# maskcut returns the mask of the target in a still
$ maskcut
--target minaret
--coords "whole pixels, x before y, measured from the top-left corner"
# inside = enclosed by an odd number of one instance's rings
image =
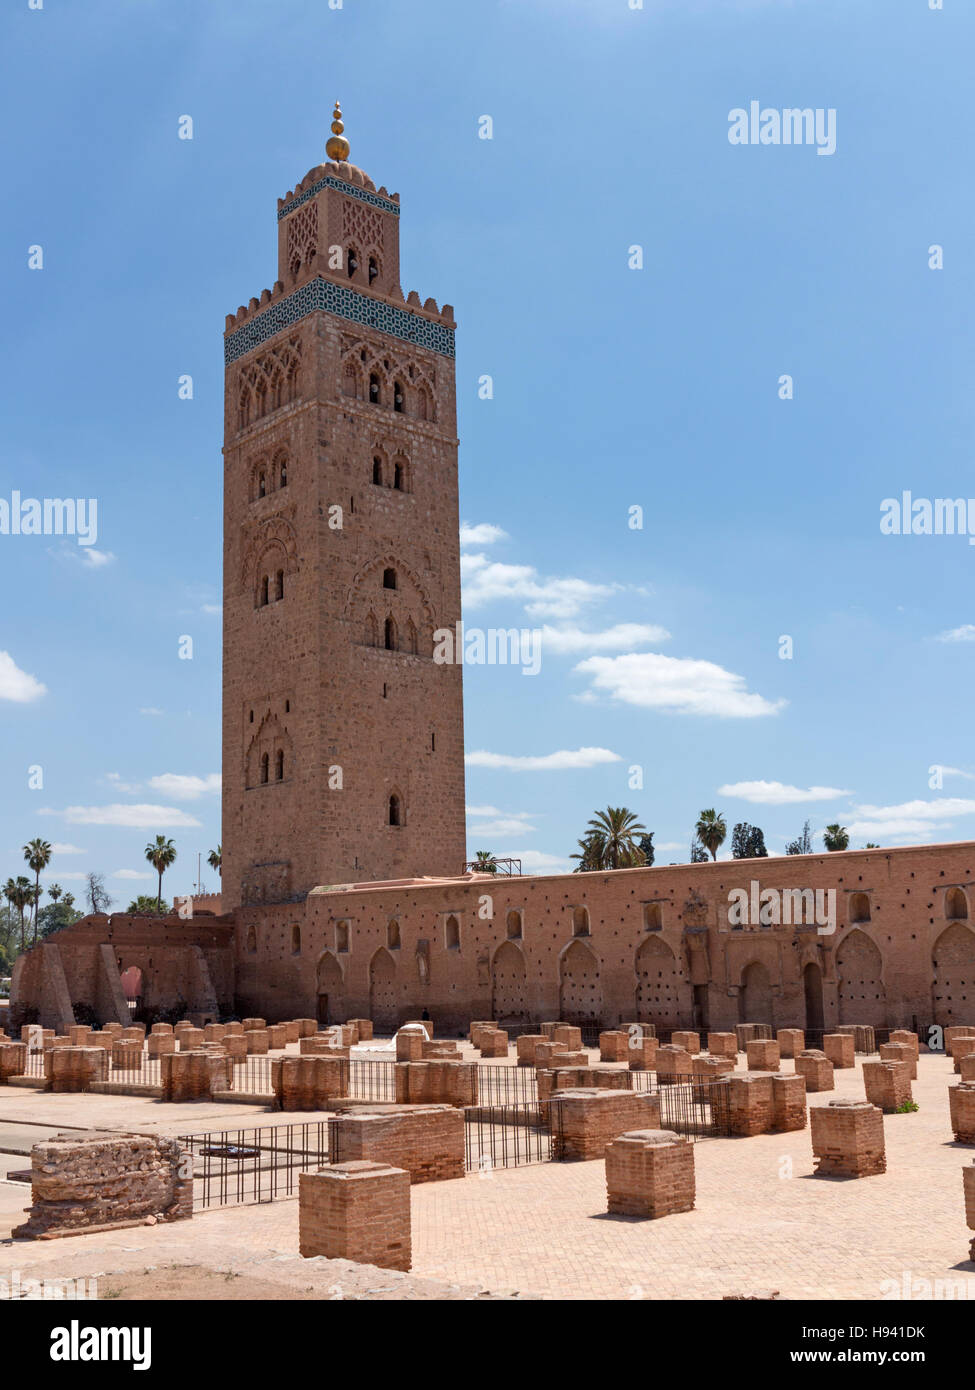
[[[223,792],[223,893],[225,906],[296,899],[318,884],[461,873],[465,854],[462,667],[433,661],[434,632],[460,620],[459,539],[453,309],[402,291],[399,282],[399,200],[353,165],[337,102],[327,154],[278,205],[278,280],[227,319],[225,338]]]

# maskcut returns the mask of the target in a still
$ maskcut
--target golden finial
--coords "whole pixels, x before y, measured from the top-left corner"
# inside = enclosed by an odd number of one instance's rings
[[[339,100],[336,100],[331,127],[333,134],[326,144],[326,152],[329,158],[339,162],[348,160],[350,149],[349,141],[343,135],[344,128]]]

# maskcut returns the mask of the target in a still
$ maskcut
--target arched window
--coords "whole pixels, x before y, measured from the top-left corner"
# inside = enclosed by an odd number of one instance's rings
[[[349,921],[341,921],[336,924],[336,950],[340,953],[346,953],[350,951],[349,936]]]
[[[260,606],[266,606],[269,601],[269,576],[265,575],[261,579],[260,601],[259,599]]]
[[[513,909],[508,912],[506,919],[506,932],[508,940],[518,940],[522,938],[522,914],[518,909]]]
[[[389,797],[388,810],[388,822],[390,826],[400,826],[402,823],[401,815],[402,816],[401,804],[399,796],[394,793]]]
[[[460,929],[458,919],[452,914],[447,917],[445,924],[445,943],[446,949],[453,950],[460,950]]]
[[[373,458],[373,473],[372,478],[373,484],[380,486],[383,484],[383,480],[382,459],[377,456]]]
[[[283,488],[287,486],[288,481],[287,468],[287,462],[283,460],[280,465],[279,480],[279,486]]]
[[[368,279],[370,285],[379,276],[379,268],[375,257],[370,256],[368,262]]]
[[[400,926],[398,920],[394,918],[389,920],[387,927],[387,945],[389,949],[399,949],[401,944],[400,931]]]
[[[291,950],[293,955],[299,955],[301,951],[301,932],[299,926],[295,925],[292,928]]]
[[[662,929],[662,911],[660,903],[649,903],[644,905],[643,914],[644,929],[648,931],[654,931]]]
[[[407,651],[416,656],[418,652],[418,636],[416,626],[410,618],[407,623]]]
[[[393,399],[394,407],[394,411],[398,413],[405,413],[405,390],[401,382],[397,381],[394,384],[394,394]]]
[[[350,245],[347,251],[347,270],[348,278],[353,278],[358,268],[359,263],[356,249]]]
[[[371,612],[367,615],[366,624],[366,644],[372,647],[378,646],[378,623],[375,615]]]
[[[261,760],[261,784],[267,784],[269,780],[269,753],[263,753]]]
[[[371,373],[369,379],[369,402],[373,404],[381,404],[380,382],[377,373]]]
[[[387,617],[385,621],[384,630],[384,646],[386,650],[394,651],[397,650],[396,632],[396,626],[392,617]]]
[[[258,497],[263,498],[266,494],[267,490],[266,483],[266,475],[263,471],[259,474],[258,483]]]
[[[282,373],[279,371],[274,374],[271,383],[270,391],[271,409],[278,409],[284,402],[284,379]]]
[[[386,568],[383,573],[383,582],[382,587],[385,589],[395,590],[397,586],[395,569],[391,568]]]
[[[284,751],[279,749],[276,754],[275,763],[275,776],[277,781],[283,780],[284,776]]]
[[[256,929],[252,925],[247,931],[246,949],[249,954],[256,954],[257,950]]]
[[[284,570],[278,570],[276,574],[276,586],[275,593],[277,601],[283,600],[284,594]]]
[[[404,484],[404,472],[403,465],[399,462],[394,463],[394,479],[393,486],[395,490],[405,491]]]
[[[267,408],[267,385],[266,380],[262,379],[257,382],[255,389],[255,405],[257,418],[261,418],[265,415]]]
[[[586,936],[590,935],[589,913],[587,908],[583,906],[577,906],[573,911],[573,934],[576,936]]]
[[[849,919],[851,923],[869,922],[871,918],[870,903],[867,894],[860,892],[851,895],[849,906]]]
[[[968,904],[965,892],[961,887],[955,886],[948,889],[945,896],[945,915],[947,919],[960,920],[968,919]]]
[[[251,395],[249,389],[245,387],[240,391],[239,401],[238,424],[239,429],[244,429],[249,425],[251,417]]]

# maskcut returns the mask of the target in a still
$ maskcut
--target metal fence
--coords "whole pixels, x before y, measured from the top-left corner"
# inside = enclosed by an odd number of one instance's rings
[[[299,1173],[315,1170],[329,1161],[327,1121],[318,1121],[257,1128],[217,1131],[177,1136],[177,1140],[193,1160],[194,1207],[200,1210],[215,1206],[267,1202],[297,1194]]]
[[[396,1063],[392,1061],[369,1059],[349,1058],[350,1074],[349,1093],[351,1097],[382,1102],[395,1102],[396,1096],[395,1082],[396,1072]]]
[[[548,1125],[542,1123],[537,1106],[479,1106],[465,1108],[465,1163],[468,1171],[487,1177],[494,1168],[506,1168],[548,1161],[552,1159],[552,1137]]]

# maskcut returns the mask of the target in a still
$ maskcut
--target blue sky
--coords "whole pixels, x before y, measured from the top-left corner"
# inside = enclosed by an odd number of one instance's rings
[[[86,869],[103,871],[118,907],[154,883],[142,849],[156,832],[173,836],[180,854],[165,891],[190,889],[198,861],[219,839],[222,348],[224,316],[275,280],[275,201],[323,157],[332,100],[341,96],[355,163],[402,197],[402,287],[456,306],[466,624],[547,628],[540,674],[492,665],[465,668],[470,848],[521,855],[532,872],[563,868],[593,808],[626,803],[656,832],[659,863],[685,858],[694,820],[705,805],[762,826],[774,854],[809,821],[846,823],[855,846],[975,837],[975,764],[967,710],[974,656],[973,551],[961,535],[881,535],[882,499],[971,496],[973,222],[969,98],[975,7],[955,0],[932,12],[926,0],[644,0],[378,0],[139,0],[45,0],[41,11],[12,0],[0,18],[3,206],[0,242],[9,319],[3,342],[0,496],[97,498],[98,542],[86,548],[67,537],[1,535],[0,875],[21,872],[20,845],[38,833],[58,846],[49,876],[78,891]],[[729,112],[750,106],[836,110],[836,147],[729,144]],[[195,138],[177,139],[179,117],[189,114]],[[177,397],[183,373],[193,376],[193,400]],[[943,270],[929,269],[930,246],[943,246]],[[477,138],[481,116],[492,116],[493,139]],[[494,399],[479,399],[481,376],[493,377]],[[779,399],[782,375],[793,377],[794,399]],[[27,268],[32,246],[43,247],[43,269]]]

